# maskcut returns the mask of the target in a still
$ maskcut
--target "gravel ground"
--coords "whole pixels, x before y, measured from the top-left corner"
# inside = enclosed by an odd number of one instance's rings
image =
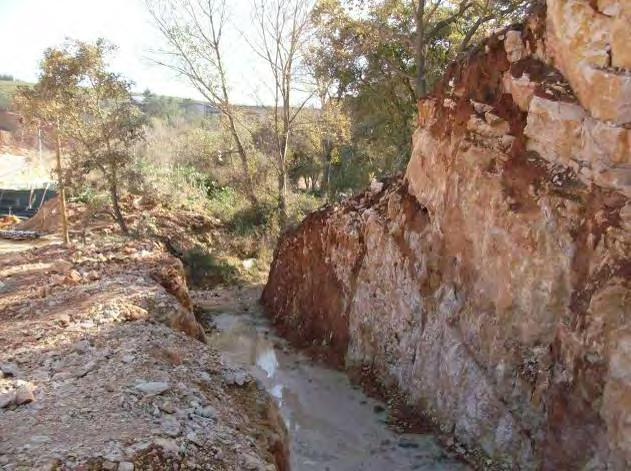
[[[4,251],[0,265],[0,469],[173,469],[262,470],[285,469],[287,459],[285,430],[274,405],[262,388],[250,377],[223,364],[214,348],[185,334],[199,327],[193,316],[180,264],[154,242],[128,242],[99,240],[94,244],[67,249],[56,243],[19,251]]]

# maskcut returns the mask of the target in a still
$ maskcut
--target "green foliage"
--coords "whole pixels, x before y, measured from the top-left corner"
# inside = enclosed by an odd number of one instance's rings
[[[245,236],[259,234],[263,231],[269,230],[275,215],[276,205],[271,202],[262,202],[256,206],[248,205],[235,212],[229,222],[228,227],[230,231],[239,236]]]
[[[222,284],[227,285],[232,284],[238,279],[239,273],[237,269],[226,261],[217,257],[201,248],[195,248],[186,252],[183,257],[183,262],[186,266],[188,277],[192,284],[196,286]]]
[[[350,154],[356,162],[357,156],[362,155],[362,162],[375,162],[374,168],[360,167],[378,175],[400,169],[407,162],[416,109],[416,99],[412,81],[415,71],[414,52],[412,46],[414,39],[414,18],[412,4],[403,0],[383,2],[369,2],[356,10],[348,8],[339,0],[321,0],[314,12],[314,20],[318,28],[318,44],[313,52],[316,73],[330,84],[330,93],[339,99],[350,118],[353,147],[352,152],[345,151],[344,165],[337,165],[332,169],[336,177],[330,176],[334,191],[344,190],[347,183],[353,186],[362,183],[367,179],[354,175],[344,175],[345,170],[355,174],[359,170],[348,164]]]
[[[388,169],[379,167],[379,162],[372,161],[368,154],[363,152],[357,148],[348,146],[342,150],[334,161],[332,166],[331,179],[331,186],[336,189],[336,193],[341,193],[344,197],[353,193],[358,189],[362,189],[367,187],[372,179],[377,175],[387,173]]]
[[[27,87],[31,85],[28,83],[16,80],[0,80],[0,110],[8,110],[13,108],[14,97],[19,87]]]
[[[352,124],[352,148],[336,166],[331,181],[336,192],[364,183],[370,174],[377,177],[404,169],[409,159],[411,137],[416,122],[417,80],[422,69],[425,86],[430,90],[443,74],[447,64],[488,31],[519,19],[530,0],[460,0],[448,2],[433,0],[423,1],[423,31],[420,40],[416,12],[420,2],[411,0],[360,0],[351,2],[340,0],[319,0],[312,16],[317,29],[317,40],[311,53],[312,68],[318,81],[325,84],[330,97],[340,101]],[[419,52],[424,68],[419,67]]]
[[[302,221],[307,215],[321,207],[325,201],[321,196],[313,193],[297,193],[290,199],[289,206],[289,216],[288,227],[294,227],[301,223]]]
[[[169,207],[183,207],[198,211],[206,211],[222,220],[228,220],[241,203],[241,196],[232,183],[236,173],[224,157],[227,139],[221,127],[211,120],[192,122],[185,119],[178,119],[170,122],[159,118],[153,118],[146,131],[146,141],[136,149],[136,159],[134,171],[137,176],[135,191],[156,198]]]
[[[238,191],[231,187],[227,186],[220,187],[215,184],[207,186],[207,194],[209,201],[209,210],[214,216],[223,221],[229,221],[242,206],[246,205],[244,198]]]
[[[176,208],[183,208],[195,210],[206,210],[208,187],[206,175],[189,165],[160,166],[140,158],[134,165],[134,171],[137,176],[137,182],[133,189],[136,193],[144,194],[160,201],[167,207]]]
[[[171,125],[175,125],[179,122],[183,121],[194,124],[198,124],[205,119],[204,112],[200,111],[199,106],[191,100],[168,96],[157,95],[146,89],[142,95],[142,103],[141,107],[143,111],[149,119],[156,119]]]
[[[84,185],[78,189],[77,193],[72,196],[69,200],[70,201],[83,204],[89,206],[95,205],[101,207],[105,207],[102,203],[106,197],[103,192],[99,191],[90,185]]]

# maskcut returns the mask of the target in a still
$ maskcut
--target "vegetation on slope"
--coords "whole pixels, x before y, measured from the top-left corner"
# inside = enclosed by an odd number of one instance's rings
[[[91,212],[110,211],[124,231],[127,227],[125,210],[116,210],[116,200],[130,196],[158,202],[163,208],[198,212],[214,219],[221,228],[225,249],[237,258],[230,263],[238,267],[245,259],[259,259],[265,267],[279,234],[321,205],[348,197],[375,179],[403,170],[409,158],[409,144],[415,120],[417,100],[428,92],[451,60],[467,52],[479,37],[522,16],[530,0],[461,0],[453,3],[440,0],[316,0],[252,0],[252,31],[246,40],[269,73],[265,78],[252,77],[254,87],[267,87],[276,99],[268,106],[238,106],[232,101],[234,85],[224,57],[230,51],[222,31],[239,29],[229,19],[230,3],[223,0],[147,0],[147,6],[164,40],[166,55],[156,57],[156,61],[175,71],[196,88],[205,100],[200,102],[157,95],[148,90],[132,97],[130,82],[108,68],[104,55],[96,68],[64,82],[56,110],[61,123],[71,115],[74,123],[60,130],[64,167],[63,177],[70,199],[94,208]],[[103,102],[82,117],[77,111],[99,93],[97,80],[83,80],[93,72],[93,78],[109,77],[124,85],[122,93]],[[0,81],[0,106],[8,106],[16,90],[29,91],[9,76]],[[81,65],[82,56],[74,49],[52,49]],[[109,133],[92,132],[97,122],[97,129],[105,130],[109,122],[119,134],[113,149]],[[149,214],[141,226],[128,228],[131,235],[145,233],[152,224]],[[116,123],[97,119],[103,112],[121,118]],[[200,265],[219,266],[202,254]],[[98,51],[100,42],[83,47]],[[117,115],[114,101],[122,105]]]

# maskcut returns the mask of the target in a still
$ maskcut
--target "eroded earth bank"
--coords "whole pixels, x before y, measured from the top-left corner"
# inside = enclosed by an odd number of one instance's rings
[[[526,23],[500,32],[451,67],[434,94],[421,101],[412,157],[405,175],[372,185],[371,191],[313,214],[280,242],[262,300],[269,314],[284,333],[303,344],[324,346],[340,364],[368,375],[387,390],[397,390],[434,420],[437,426],[467,448],[484,452],[494,462],[524,469],[629,469],[631,462],[631,60],[629,53],[631,4],[623,0],[549,0]]]
[[[86,241],[71,248],[44,239],[35,246],[0,242],[0,470],[54,470],[77,469],[130,471],[146,469],[289,470],[288,443],[284,423],[272,398],[249,374],[224,362],[216,348],[205,343],[206,333],[194,315],[182,263],[167,251],[164,244],[148,240],[125,240],[113,235],[111,218],[103,227],[91,227]],[[141,213],[153,215],[164,230],[172,235],[208,232],[212,225],[207,219],[190,214],[169,215],[144,206]],[[46,213],[41,211],[29,224],[41,225]]]

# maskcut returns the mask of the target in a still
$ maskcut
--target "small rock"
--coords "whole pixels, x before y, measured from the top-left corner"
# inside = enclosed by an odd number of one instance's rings
[[[243,267],[247,270],[251,270],[256,264],[256,261],[258,261],[254,258],[250,258],[242,261],[242,263]]]
[[[97,364],[97,362],[93,360],[91,360],[85,365],[76,371],[75,376],[77,378],[81,378],[85,376],[96,368]]]
[[[370,184],[370,191],[373,193],[379,193],[383,190],[384,184],[384,183],[379,181],[373,180]]]
[[[29,441],[33,443],[40,444],[46,443],[50,442],[50,437],[49,437],[45,435],[35,435],[31,437]]]
[[[0,370],[5,376],[16,377],[18,376],[18,370],[19,372],[17,365],[14,363],[3,363],[5,364],[0,364]]]
[[[397,445],[401,448],[418,448],[419,444],[418,443],[408,439],[402,438]]]
[[[73,267],[72,263],[68,261],[59,259],[61,260],[54,261],[51,267],[51,271],[55,273],[59,273],[64,274],[68,273]]]
[[[202,417],[209,418],[216,418],[217,414],[217,412],[215,408],[209,405],[210,406],[203,407],[199,407],[195,409],[195,414],[196,414]]]
[[[130,462],[120,462],[118,466],[118,471],[134,471],[134,464]]]
[[[106,471],[115,471],[117,468],[117,464],[113,462],[109,461],[105,460],[107,461],[103,461],[101,465],[102,469]]]
[[[161,427],[165,434],[171,437],[178,437],[181,433],[181,428],[180,423],[176,419],[171,416],[168,416],[163,419],[161,423]]]
[[[96,326],[95,325],[94,321],[88,319],[79,323],[79,327],[82,329],[88,330],[93,328]]]
[[[0,409],[4,408],[9,406],[15,402],[16,395],[16,391],[12,390],[7,392],[0,394]]]
[[[503,135],[500,139],[500,145],[504,150],[508,150],[513,144],[516,139],[515,137],[507,134]]]
[[[504,44],[507,55],[507,59],[511,62],[517,62],[525,56],[526,52],[524,44],[522,39],[522,35],[520,31],[511,30],[506,33],[506,38]]]
[[[197,434],[193,432],[189,432],[186,436],[186,439],[191,442],[200,447],[202,447],[204,442],[203,441]]]
[[[169,384],[165,382],[142,382],[133,386],[139,391],[149,395],[159,395],[169,390],[170,388]]]
[[[83,354],[89,351],[90,349],[90,343],[86,340],[82,340],[80,341],[75,343],[72,347],[72,351],[78,353]]]
[[[73,377],[74,375],[72,371],[61,371],[57,373],[56,373],[52,376],[52,380],[55,381],[65,381]]]
[[[176,442],[172,439],[162,438],[155,438],[154,443],[155,445],[161,447],[165,452],[173,454],[178,454],[179,448]]]
[[[15,404],[20,405],[27,404],[35,401],[34,390],[34,385],[25,382],[19,386],[15,391]]]
[[[171,402],[170,401],[166,401],[158,405],[159,409],[168,414],[174,414],[175,412],[175,408]]]
[[[503,123],[504,121],[502,118],[495,114],[489,111],[484,114],[486,122],[490,125],[493,126]]]
[[[78,271],[74,270],[71,270],[69,274],[66,276],[65,281],[69,283],[76,284],[78,284],[82,279],[81,275]]]
[[[483,114],[487,112],[492,111],[493,107],[487,104],[471,100],[471,102],[473,106],[476,113]]]
[[[135,358],[134,355],[129,354],[122,356],[121,360],[123,363],[128,364],[134,361]]]
[[[241,371],[233,372],[229,371],[229,372],[224,373],[224,380],[227,385],[235,385],[242,386],[249,382],[249,378],[246,372]]]
[[[249,454],[244,454],[243,457],[243,463],[244,469],[251,470],[255,470],[264,469],[259,459]]]

